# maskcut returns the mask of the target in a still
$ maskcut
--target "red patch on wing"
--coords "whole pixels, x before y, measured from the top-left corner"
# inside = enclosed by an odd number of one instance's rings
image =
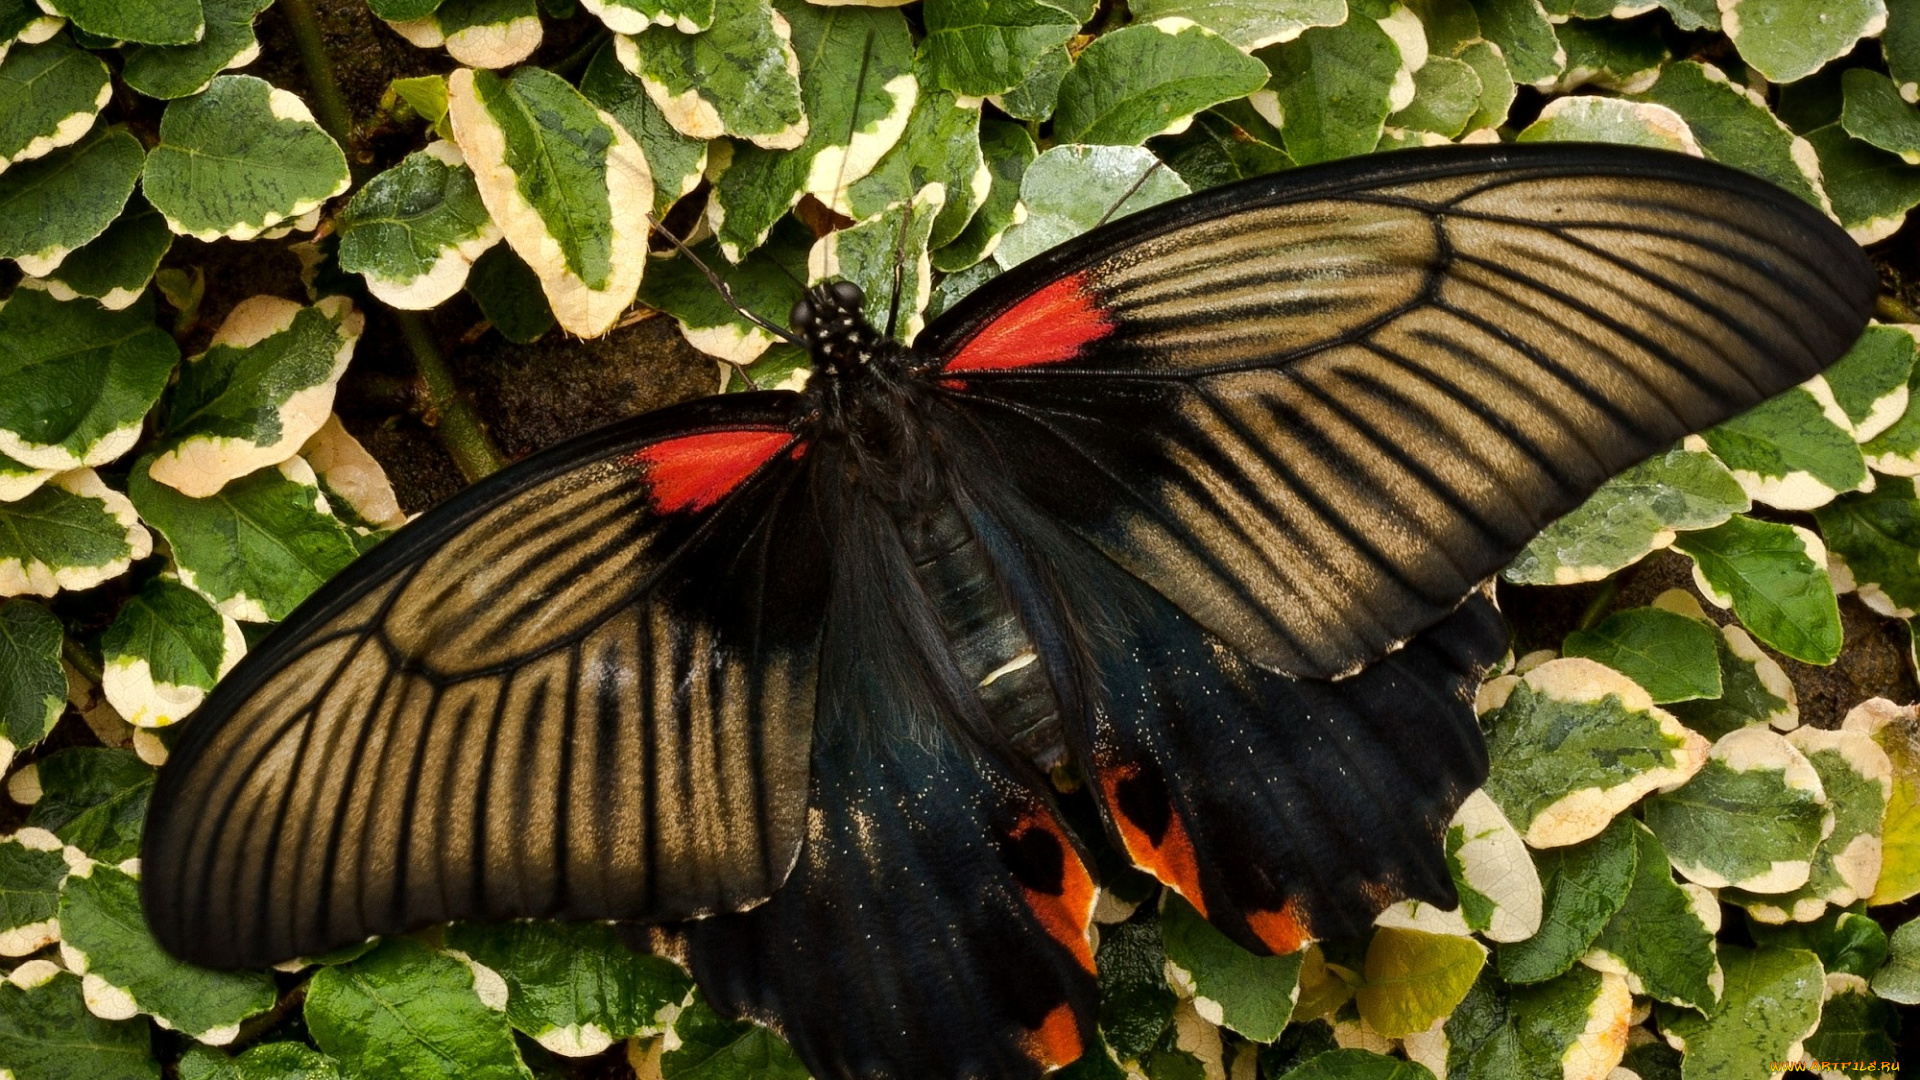
[[[1084,1049],[1077,1020],[1070,1005],[1062,1003],[1049,1012],[1038,1029],[1029,1034],[1027,1047],[1029,1056],[1046,1068],[1058,1068],[1078,1060]]]
[[[725,496],[756,470],[796,441],[794,435],[784,430],[748,429],[712,432],[665,440],[636,451],[631,459],[640,466],[648,484],[653,508],[662,513],[703,510]]]
[[[1138,767],[1122,766],[1103,770],[1101,784],[1125,848],[1132,862],[1181,894],[1204,918],[1207,914],[1206,902],[1201,888],[1197,859],[1191,840],[1176,809],[1168,807],[1168,823],[1157,844],[1145,828],[1129,818],[1122,808],[1121,786],[1136,774]]]
[[[1078,355],[1082,347],[1107,335],[1115,325],[1111,316],[1088,291],[1084,274],[1073,274],[1051,283],[1019,302],[977,332],[944,367],[945,372],[1005,370],[1066,361]]]
[[[1311,928],[1300,909],[1297,898],[1289,898],[1278,912],[1257,911],[1248,913],[1247,922],[1253,933],[1277,955],[1292,953],[1312,939]]]
[[[1089,974],[1097,971],[1089,931],[1096,899],[1096,890],[1091,874],[1077,856],[1064,830],[1048,810],[1043,809],[1020,821],[1011,838],[1018,843],[1035,829],[1049,835],[1061,858],[1060,884],[1057,892],[1021,885],[1026,905],[1049,936],[1068,950]]]

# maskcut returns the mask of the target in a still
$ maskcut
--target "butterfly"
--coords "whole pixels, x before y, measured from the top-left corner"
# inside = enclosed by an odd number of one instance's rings
[[[1862,329],[1878,289],[1861,250],[1816,209],[1758,179],[1697,159],[1622,147],[1511,145],[1413,150],[1307,168],[1213,189],[1109,223],[993,278],[903,346],[875,330],[850,282],[814,286],[792,314],[813,362],[805,388],[700,399],[625,421],[523,460],[426,513],[316,593],[211,694],[160,772],[143,845],[144,897],[153,932],[177,956],[216,967],[255,966],[446,921],[545,917],[687,922],[684,958],[718,1008],[775,1025],[818,1077],[1023,1077],[1074,1061],[1095,1038],[1094,872],[1049,771],[1078,774],[1112,843],[1243,947],[1266,954],[1361,931],[1394,900],[1457,903],[1439,843],[1449,818],[1488,770],[1471,702],[1481,674],[1508,646],[1486,583],[1542,529],[1622,469],[1821,371]]]

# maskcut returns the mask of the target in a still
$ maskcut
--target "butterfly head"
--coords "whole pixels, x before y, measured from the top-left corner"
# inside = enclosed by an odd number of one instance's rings
[[[790,315],[791,328],[806,340],[816,370],[846,373],[865,365],[881,353],[882,335],[864,315],[865,296],[860,287],[851,282],[842,280],[814,286],[794,306]]]

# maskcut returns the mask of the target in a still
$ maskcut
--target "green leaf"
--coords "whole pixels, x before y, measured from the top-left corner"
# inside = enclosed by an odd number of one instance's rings
[[[1868,442],[1887,430],[1903,416],[1912,397],[1907,386],[1915,366],[1916,350],[1915,327],[1870,325],[1845,355],[1814,380],[1823,385],[1851,426],[1856,441]]]
[[[739,315],[688,258],[678,255],[657,260],[650,269],[640,295],[643,304],[674,316],[688,342],[699,350],[731,363],[748,364],[760,357],[776,340],[770,333]],[[781,222],[762,246],[732,266],[720,257],[719,245],[711,239],[693,247],[694,254],[716,271],[741,307],[783,320],[802,294],[794,279],[804,277],[813,234],[798,222],[788,217]]]
[[[1034,0],[927,0],[923,13],[926,35],[921,47],[936,86],[953,93],[981,97],[1002,94],[1019,87],[1042,57],[1061,48],[1079,29],[1079,21],[1058,6]],[[1134,18],[1149,22],[1154,17],[1136,10]]]
[[[23,498],[0,504],[0,596],[27,594],[49,596],[62,589],[77,590],[89,588],[124,573],[133,561],[151,554],[152,537],[139,521],[126,496],[108,488],[90,468],[58,474]]]
[[[21,287],[0,308],[0,453],[38,468],[66,469],[107,463],[128,451],[140,433],[143,416],[158,398],[179,356],[173,340],[155,325],[151,301],[137,302],[121,312],[106,311],[90,300],[58,301],[42,290]]]
[[[30,774],[29,787],[36,792],[26,824],[50,832],[93,859],[112,864],[137,856],[139,840],[155,773],[131,751],[92,747],[74,747],[51,753],[15,775],[15,780]],[[9,793],[19,800],[19,793],[10,781]]]
[[[298,97],[252,76],[225,75],[215,78],[204,93],[169,103],[160,123],[160,144],[148,155],[142,179],[145,194],[175,232],[209,241],[221,238],[250,239],[277,225],[306,215],[351,185],[345,155]]]
[[[367,6],[378,17],[389,22],[411,21],[431,15],[440,5],[443,0],[367,0]]]
[[[1448,910],[1411,898],[1390,906],[1375,919],[1375,926],[1405,928],[1465,937],[1477,932],[1494,941],[1516,941],[1530,937],[1539,930],[1543,900],[1540,880],[1522,838],[1484,791],[1474,791],[1461,804],[1445,831],[1445,854],[1448,871],[1459,897],[1458,906]]]
[[[1920,503],[1912,477],[1880,477],[1874,491],[1847,495],[1817,510],[1815,515],[1829,553],[1829,567],[1838,589],[1855,589],[1863,602],[1874,611],[1893,617],[1910,618],[1920,609]]]
[[[1644,809],[1647,824],[1661,840],[1674,867],[1690,880],[1714,889],[1732,885],[1749,892],[1782,893],[1806,884],[1815,850],[1834,827],[1833,814],[1816,771],[1801,752],[1780,735],[1763,727],[1749,727],[1727,734],[1715,742],[1706,765],[1684,785],[1649,799]]]
[[[1422,1065],[1393,1058],[1359,1048],[1350,1048],[1329,1051],[1318,1055],[1284,1074],[1279,1080],[1433,1080],[1434,1073]]]
[[[1480,78],[1474,66],[1463,60],[1434,57],[1413,74],[1415,90],[1410,104],[1388,117],[1388,127],[1435,133],[1450,139],[1459,136],[1479,110],[1483,91]]]
[[[9,836],[0,836],[0,957],[25,957],[59,940],[57,913],[60,886],[68,871],[61,841],[43,829],[24,829]],[[0,1067],[4,1067],[4,1058],[0,1056]]]
[[[1888,935],[1871,916],[1851,911],[1835,909],[1813,922],[1771,925],[1749,920],[1748,928],[1756,944],[1809,950],[1819,957],[1827,974],[1844,973],[1864,978],[1881,969],[1889,958],[1890,944]]]
[[[582,0],[582,6],[595,15],[610,29],[621,34],[638,34],[651,25],[670,26],[685,34],[693,34],[713,26],[716,16],[716,0]]]
[[[807,1071],[787,1044],[778,1035],[761,1025],[722,1018],[697,994],[690,1005],[680,1013],[673,1030],[679,1046],[660,1055],[659,1073],[663,1080],[807,1080]]]
[[[1671,54],[1657,28],[1640,23],[1627,23],[1611,19],[1573,19],[1556,27],[1556,35],[1566,53],[1565,70],[1554,86],[1554,91],[1563,92],[1586,86],[1594,86],[1621,93],[1636,93],[1646,90],[1660,75]]]
[[[1902,100],[1920,101],[1920,5],[1913,0],[1886,0],[1887,21],[1880,43],[1888,71],[1896,83]]]
[[[1719,636],[1712,627],[1679,614],[1651,607],[1619,611],[1591,630],[1579,630],[1568,636],[1562,649],[1566,655],[1590,658],[1628,676],[1646,690],[1655,704],[1721,696],[1722,690],[1717,647]]]
[[[1367,950],[1362,984],[1354,991],[1361,1018],[1375,1031],[1390,1039],[1425,1030],[1453,1011],[1472,986],[1487,957],[1487,950],[1471,938],[1393,927],[1381,927],[1375,930]]]
[[[865,222],[898,205],[914,199],[929,183],[939,183],[944,188],[944,203],[931,226],[928,242],[931,247],[943,247],[959,235],[990,192],[992,181],[980,145],[981,110],[977,104],[961,105],[952,93],[923,85],[901,138],[863,179],[848,186],[845,200],[855,222]]]
[[[171,579],[153,578],[125,604],[99,640],[103,664],[102,688],[109,702],[126,721],[141,727],[161,727],[174,722],[196,709],[217,680],[226,674],[246,650],[238,623],[216,611],[201,595]]]
[[[342,1080],[338,1066],[330,1059],[299,1042],[272,1042],[254,1046],[234,1058],[205,1046],[194,1046],[182,1057],[178,1065],[178,1080]]]
[[[1565,584],[1598,580],[1672,543],[1677,531],[1707,528],[1726,522],[1734,513],[1750,509],[1751,502],[1725,467],[1699,443],[1698,448],[1678,447],[1643,462],[1608,480],[1583,505],[1545,528],[1502,575],[1509,581],[1527,584]]]
[[[148,1013],[163,1026],[185,1033],[211,1045],[222,1045],[236,1038],[241,1020],[272,1008],[277,996],[271,976],[263,972],[214,971],[190,965],[171,956],[152,938],[142,914],[137,879],[107,864],[95,863],[74,870],[63,884],[59,913],[62,932],[61,955],[69,969],[82,976],[89,1008],[97,1015],[116,1020]]]
[[[104,63],[58,36],[41,44],[19,45],[6,50],[0,63],[0,171],[12,164],[36,158],[77,141],[93,127],[95,117],[111,98],[110,77]]]
[[[27,465],[0,453],[0,503],[16,501],[38,489],[56,471]]]
[[[1137,1061],[1157,1044],[1170,1025],[1178,999],[1163,975],[1165,959],[1159,920],[1148,913],[1102,929],[1097,955],[1100,1031],[1119,1062]]]
[[[51,274],[71,252],[99,236],[122,211],[140,173],[143,152],[137,139],[121,127],[98,127],[77,142],[27,162],[16,164],[0,176],[0,258],[13,258],[31,277]]]
[[[1913,918],[1902,924],[1889,937],[1890,957],[1886,965],[1873,975],[1871,985],[1873,992],[1888,1000],[1902,1004],[1920,1004],[1920,918]]]
[[[1275,1040],[1289,1020],[1297,991],[1302,952],[1273,956],[1256,956],[1237,945],[1201,917],[1186,901],[1168,889],[1162,894],[1161,929],[1170,977],[1191,997],[1198,1014],[1212,1024],[1223,1025],[1257,1043]]]
[[[476,260],[465,286],[485,316],[504,337],[518,345],[535,341],[555,324],[536,273],[507,245],[499,244],[489,249]]]
[[[500,975],[507,987],[506,1016],[509,1023],[555,1053],[571,1056],[596,1055],[621,1039],[659,1034],[671,1024],[693,984],[684,971],[665,958],[636,954],[624,945],[608,924],[524,921],[485,926],[457,925],[447,930],[446,943]]]
[[[272,5],[273,0],[202,0],[206,22],[205,34],[196,43],[181,45],[138,45],[127,50],[121,75],[129,87],[152,98],[175,99],[202,92],[221,71],[246,66],[259,56],[259,46],[253,27],[255,17]]]
[[[504,999],[505,988],[453,957],[405,937],[395,937],[350,963],[323,968],[310,980],[304,1012],[308,1030],[322,1051],[338,1060],[348,1075],[377,1076],[387,1080],[440,1080],[453,1073],[470,1080],[522,1080],[531,1076],[519,1056],[500,1001],[489,1006],[481,996],[489,991]]]
[[[1003,94],[989,97],[989,101],[1013,118],[1037,123],[1048,119],[1054,111],[1060,85],[1073,63],[1067,48],[1063,46],[1044,53],[1035,61],[1025,81],[1015,88]]]
[[[1844,98],[1841,126],[1849,134],[1883,150],[1897,155],[1908,164],[1920,164],[1920,111],[1902,98],[1898,89],[1890,78],[1868,69],[1854,68],[1844,72],[1842,79]]]
[[[1210,106],[1245,96],[1266,83],[1267,68],[1206,28],[1171,18],[1159,23],[1131,26],[1099,36],[1081,54],[1061,84],[1054,119],[1054,137],[1061,142],[1131,146],[1153,136],[1184,131],[1196,113]]]
[[[1641,146],[1699,156],[1700,149],[1685,121],[1679,114],[1664,106],[1615,98],[1581,95],[1553,99],[1542,110],[1538,118],[1516,137],[1517,142],[1555,141],[1598,142]]]
[[[819,8],[799,0],[783,0],[775,6],[791,26],[793,50],[799,59],[803,111],[808,123],[805,141],[790,151],[774,152],[749,144],[733,144],[730,158],[715,143],[708,173],[716,175],[707,217],[728,259],[735,262],[763,242],[771,228],[803,195],[810,193],[844,214],[844,186],[861,179],[898,140],[917,96],[911,40],[906,22],[898,11],[855,7]],[[866,71],[865,81],[856,98],[857,72]]]
[[[896,340],[911,341],[924,323],[923,313],[931,292],[928,235],[937,222],[945,197],[944,188],[935,181],[923,188],[910,204],[898,205],[863,223],[830,233],[813,245],[808,258],[810,282],[844,279],[859,285],[865,295],[867,317],[883,333],[891,329]],[[898,298],[894,298],[895,271],[900,262],[905,262]],[[890,327],[888,321],[897,305],[897,323]]]
[[[1292,160],[1280,147],[1280,135],[1243,100],[1199,114],[1186,132],[1157,139],[1151,149],[1194,190],[1201,190],[1292,167]]]
[[[174,236],[162,216],[148,205],[143,197],[134,196],[120,216],[97,237],[69,253],[45,280],[48,293],[57,300],[91,297],[110,310],[122,310],[139,299],[171,245]]]
[[[1722,27],[1745,61],[1774,83],[1793,82],[1815,72],[1829,61],[1847,54],[1861,38],[1884,28],[1886,11],[1881,0],[1827,0],[1811,6],[1800,0],[1722,0]]]
[[[1517,93],[1513,76],[1499,47],[1488,41],[1474,41],[1462,50],[1458,58],[1471,65],[1480,81],[1481,93],[1475,111],[1466,126],[1468,132],[1498,128],[1505,124]]]
[[[1755,501],[1782,509],[1809,510],[1826,504],[1839,493],[1863,489],[1869,482],[1866,466],[1845,412],[1815,394],[1828,388],[1823,382],[1791,389],[1702,434],[1703,438]]]
[[[690,34],[665,26],[653,26],[635,36],[614,39],[621,65],[640,79],[647,93],[672,127],[691,138],[738,137],[768,149],[793,149],[807,139],[810,118],[802,109],[799,62],[787,26],[766,0],[718,0],[711,28]]]
[[[962,270],[946,274],[936,286],[930,299],[926,315],[930,319],[935,318],[977,288],[1001,272],[997,264],[989,260],[976,263]]]
[[[1362,16],[1350,18],[1340,26],[1310,28],[1294,40],[1262,51],[1272,76],[1271,87],[1286,122],[1280,127],[1286,152],[1298,163],[1308,164],[1370,152],[1378,142],[1387,117],[1395,111],[1394,89],[1404,70],[1399,48],[1376,20]]]
[[[1816,535],[1802,528],[1737,516],[1717,528],[1682,534],[1673,545],[1695,561],[1695,584],[1718,605],[1731,608],[1757,639],[1790,657],[1814,664],[1830,664],[1839,654],[1842,633],[1832,585],[1826,574],[1826,550]]]
[[[1720,626],[1716,646],[1723,692],[1718,698],[1674,703],[1670,709],[1686,726],[1712,740],[1750,724],[1768,724],[1783,731],[1798,725],[1797,693],[1782,669],[1736,624]],[[1692,594],[1682,593],[1689,602]]]
[[[143,519],[168,540],[183,583],[210,599],[222,613],[241,621],[276,621],[285,618],[308,594],[358,556],[351,532],[326,510],[311,468],[296,456],[275,469],[263,469],[226,484],[215,497],[195,499],[153,480],[148,473],[149,457],[136,462],[129,478],[129,492]]]
[[[1804,1042],[1804,1059],[1837,1064],[1825,1073],[1875,1080],[1885,1075],[1885,1064],[1897,1061],[1904,1055],[1894,1039],[1901,1025],[1895,1004],[1878,999],[1870,992],[1866,980],[1858,976],[1828,972],[1825,981],[1826,994],[1817,1031]]]
[[[1708,1011],[1720,997],[1721,977],[1714,938],[1720,927],[1720,910],[1711,891],[1698,885],[1675,883],[1667,853],[1652,830],[1626,817],[1635,850],[1632,882],[1625,900],[1603,926],[1581,959],[1586,966],[1624,976],[1631,992]]]
[[[0,602],[0,773],[4,773],[15,753],[33,746],[46,736],[64,710],[67,685],[60,660],[64,632],[58,619],[38,603],[17,599]]]
[[[1664,106],[1681,115],[1705,156],[1764,178],[1825,210],[1828,198],[1820,183],[1818,162],[1812,146],[1792,133],[1770,110],[1760,95],[1733,84],[1719,68],[1691,60],[1667,66],[1639,99]]]
[[[581,337],[604,334],[633,301],[644,269],[649,232],[646,215],[653,205],[653,185],[645,157],[630,133],[555,74],[528,66],[504,80],[488,71],[458,70],[449,79],[450,117],[489,214],[514,249],[536,273],[560,327]]]
[[[445,47],[450,57],[461,64],[487,69],[510,67],[530,57],[542,42],[543,31],[536,0],[443,0],[431,14],[413,21],[391,24],[393,29],[419,48]]]
[[[1539,848],[1576,843],[1601,833],[1613,816],[1649,791],[1681,782],[1699,769],[1707,754],[1707,743],[1654,704],[1645,691],[1627,677],[1589,660],[1570,658],[1547,662],[1520,677],[1507,676],[1490,682],[1481,693],[1491,769],[1484,788],[1530,845]]]
[[[1567,57],[1539,0],[1473,0],[1485,38],[1499,47],[1516,81],[1533,86],[1551,85],[1564,69]]]
[[[1058,146],[1043,153],[1028,166],[1021,180],[1021,204],[1026,208],[1025,218],[1007,230],[992,256],[1003,270],[1088,230],[1109,214],[1117,218],[1189,192],[1183,180],[1157,167],[1152,153],[1140,147]]]
[[[657,221],[679,198],[692,192],[701,183],[708,156],[708,142],[679,133],[646,93],[641,81],[622,66],[617,56],[618,41],[609,41],[596,52],[580,82],[581,95],[614,118],[640,146],[649,165],[654,186],[653,213]]]
[[[196,499],[212,496],[233,479],[291,458],[330,416],[336,386],[352,354],[365,321],[345,296],[329,296],[310,307],[264,294],[236,304],[213,337],[208,350],[183,364],[148,472],[151,478]]]
[[[1834,825],[1814,853],[1806,883],[1784,894],[1757,896],[1734,890],[1723,891],[1722,900],[1741,904],[1756,918],[1766,923],[1808,922],[1819,917],[1829,905],[1841,908],[1872,895],[1879,879],[1882,859],[1881,828],[1892,786],[1892,766],[1888,755],[1864,732],[1825,730],[1809,726],[1796,729],[1785,738],[1806,757],[1819,777],[1833,815]]]
[[[1128,7],[1137,22],[1148,23],[1171,17],[1184,18],[1215,32],[1243,50],[1251,51],[1297,38],[1307,28],[1337,26],[1348,18],[1347,0],[1133,0]]]
[[[359,189],[333,223],[341,241],[338,256],[341,270],[364,275],[369,291],[390,306],[424,311],[438,305],[463,288],[473,261],[502,237],[481,201],[472,173],[454,144],[442,141],[407,156],[401,163],[377,175]]]
[[[1855,242],[1869,245],[1891,235],[1904,224],[1907,211],[1920,204],[1920,169],[1905,164],[1901,159],[1848,136],[1837,122],[1809,131],[1804,135],[1818,156],[1824,186],[1831,200],[1834,212]]]
[[[64,16],[80,29],[109,40],[153,44],[189,44],[200,39],[205,29],[202,13],[202,0],[46,0],[42,7],[51,13]]]
[[[1038,154],[1032,137],[1022,125],[986,117],[980,121],[979,144],[990,182],[988,194],[962,232],[948,244],[932,253],[932,266],[950,274],[974,265],[994,253],[1007,229],[1015,222],[1022,178]]]
[[[1914,707],[1901,707],[1881,698],[1873,698],[1853,708],[1844,719],[1842,729],[1869,734],[1887,755],[1892,768],[1892,788],[1882,822],[1882,863],[1880,876],[1870,903],[1877,905],[1896,903],[1920,892],[1920,737],[1920,726]]]
[[[80,978],[50,965],[46,980],[24,989],[10,980],[0,979],[0,1069],[15,1080],[161,1080],[161,1067],[152,1057],[150,1032],[146,1024],[109,1022],[90,1013],[84,1003]]]
[[[1756,950],[1725,944],[1720,951],[1726,986],[1719,1006],[1710,1018],[1666,1005],[1659,1009],[1660,1026],[1667,1039],[1685,1054],[1685,1076],[1732,1077],[1771,1076],[1777,1063],[1791,1059],[1791,1050],[1814,1032],[1818,1024],[1825,983],[1818,958],[1806,951],[1763,947]]]
[[[1579,967],[1556,979],[1526,987],[1502,987],[1489,973],[1478,981],[1442,1028],[1444,1052],[1433,1055],[1450,1080],[1502,1080],[1509,1077],[1602,1076],[1619,1057],[1620,1047],[1611,1031],[1625,1031],[1632,1002],[1622,979]],[[1415,1054],[1415,1040],[1409,1040],[1409,1056]]]
[[[66,24],[66,20],[60,16],[48,14],[32,0],[0,0],[0,49],[10,44],[36,44],[48,40]]]
[[[1525,940],[1498,945],[1497,963],[1501,978],[1512,984],[1538,983],[1566,973],[1590,947],[1596,937],[1625,902],[1635,876],[1636,824],[1628,817],[1617,817],[1597,836],[1580,844],[1538,852],[1534,859],[1543,888],[1543,914],[1538,932]]]

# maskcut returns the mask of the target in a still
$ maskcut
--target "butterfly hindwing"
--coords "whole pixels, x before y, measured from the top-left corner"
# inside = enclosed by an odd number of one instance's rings
[[[500,473],[404,528],[291,617],[201,707],[159,779],[142,854],[147,912],[157,937],[178,955],[218,967],[264,964],[385,933],[456,919],[540,916],[662,918],[738,908],[770,895],[790,868],[801,842],[825,551],[808,499],[790,394],[700,401],[613,426]]]
[[[816,1076],[826,1078],[923,1077],[1026,1078],[1075,1060],[1090,1041],[1096,1005],[1090,927],[1096,886],[1077,843],[1058,817],[1043,779],[964,715],[979,705],[968,682],[956,681],[937,620],[885,511],[854,499],[838,508],[833,595],[821,664],[822,691],[805,846],[793,874],[772,899],[751,911],[701,920],[688,928],[689,963],[704,992],[726,1013],[753,1017],[781,1029]]]
[[[1009,479],[1033,500],[1261,666],[1327,678],[1352,672],[1443,617],[1550,522],[1619,470],[1818,372],[1852,343],[1877,291],[1873,272],[1858,248],[1814,208],[1758,180],[1700,160],[1628,149],[1522,145],[1389,154],[1238,184],[1148,211],[1059,247],[988,283],[928,328],[918,346],[945,360],[943,383],[1009,455]]]

